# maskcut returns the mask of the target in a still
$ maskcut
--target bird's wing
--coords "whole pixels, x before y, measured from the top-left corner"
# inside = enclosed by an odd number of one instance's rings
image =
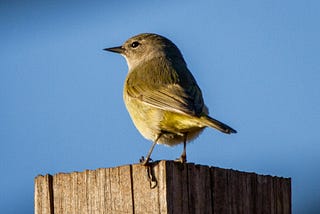
[[[186,86],[178,83],[161,85],[144,84],[130,85],[125,88],[126,92],[131,98],[135,98],[140,100],[145,103],[150,105],[164,110],[171,111],[184,114],[200,116],[203,111],[204,105],[202,95],[200,90],[195,82],[191,84]]]

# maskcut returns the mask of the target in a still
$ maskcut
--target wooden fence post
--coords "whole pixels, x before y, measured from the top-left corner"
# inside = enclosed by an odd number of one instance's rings
[[[270,214],[275,213],[291,213],[291,179],[260,175],[213,167],[198,165],[191,163],[182,164],[171,161],[161,161],[152,163],[152,167],[145,167],[138,164],[128,165],[112,168],[103,168],[95,170],[87,170],[83,172],[61,173],[54,175],[40,175],[35,178],[35,214],[48,214],[73,213],[77,214],[86,213],[132,213],[136,214],[143,213],[181,213],[185,214],[204,213],[220,214],[229,213],[257,214],[262,213]]]

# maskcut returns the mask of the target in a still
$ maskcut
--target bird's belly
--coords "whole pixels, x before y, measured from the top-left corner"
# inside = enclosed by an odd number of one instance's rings
[[[124,99],[126,107],[135,126],[141,134],[144,137],[149,140],[154,141],[161,132],[158,125],[161,119],[161,112],[159,111],[155,108],[146,104],[139,100],[135,99],[131,99],[125,96],[124,95]]]

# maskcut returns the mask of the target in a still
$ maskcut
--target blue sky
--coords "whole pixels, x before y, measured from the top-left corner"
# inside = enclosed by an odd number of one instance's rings
[[[209,129],[187,147],[188,161],[200,164],[292,178],[293,213],[315,213],[320,210],[320,169],[320,140],[318,128],[320,121],[320,53],[319,5],[317,1],[161,1],[115,1],[29,1],[23,4],[16,1],[0,1],[0,37],[1,41],[0,62],[0,171],[0,209],[5,213],[33,213],[33,187],[34,177],[41,174],[78,171],[136,163],[141,156],[147,153],[150,143],[141,136],[133,125],[122,101],[122,89],[127,70],[126,62],[121,56],[102,51],[103,48],[117,46],[133,35],[145,32],[159,33],[172,40],[181,50],[189,67],[203,91],[205,101],[210,110],[210,115],[232,126],[239,132],[235,135],[225,135],[215,130]],[[155,147],[152,159],[174,159],[180,155],[182,148],[161,146]]]

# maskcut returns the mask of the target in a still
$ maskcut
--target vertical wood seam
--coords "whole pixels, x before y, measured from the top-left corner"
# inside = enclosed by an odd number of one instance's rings
[[[160,190],[159,185],[161,185],[160,182],[160,178],[157,179],[155,175],[155,178],[157,183],[157,187],[156,185],[157,190],[158,206],[159,214],[161,214],[162,210],[161,209],[161,203]],[[157,173],[158,178],[160,173],[160,168],[161,168],[159,163],[153,166],[153,168],[154,171],[158,172]],[[155,170],[154,169],[155,167],[157,169]],[[166,168],[165,166],[164,168]]]
[[[53,183],[53,177],[52,175],[48,175],[48,186],[50,205],[49,204],[50,208],[50,214],[54,214],[54,198]]]
[[[134,194],[133,179],[133,173],[132,164],[129,165],[130,167],[129,166],[130,170],[130,183],[131,187],[130,185],[131,191],[132,209],[132,213],[135,214],[135,207],[134,198]]]
[[[113,192],[111,191],[112,189],[111,173],[111,168],[109,168],[108,171],[108,182],[107,186],[108,184],[109,194],[110,195],[109,198],[110,208],[112,209],[114,205],[113,200]]]
[[[191,202],[190,197],[190,190],[189,185],[190,185],[189,181],[190,182],[189,178],[189,174],[188,165],[184,163],[185,164],[183,164],[186,170],[186,176],[187,180],[186,178],[187,194],[187,201],[188,213],[191,213],[190,206],[190,200]],[[180,191],[183,191],[183,187],[182,190]]]
[[[252,188],[251,193],[254,197],[253,198],[253,207],[252,205],[253,211],[257,210],[257,205],[258,201],[256,195],[257,197],[258,190],[258,186],[257,181],[258,183],[257,176],[255,173],[252,175],[251,188]]]
[[[210,192],[211,196],[210,194],[211,198],[211,213],[214,214],[214,188],[215,190],[214,183],[214,169],[213,167],[209,167],[209,173],[210,177],[209,175],[210,189],[211,190]]]

